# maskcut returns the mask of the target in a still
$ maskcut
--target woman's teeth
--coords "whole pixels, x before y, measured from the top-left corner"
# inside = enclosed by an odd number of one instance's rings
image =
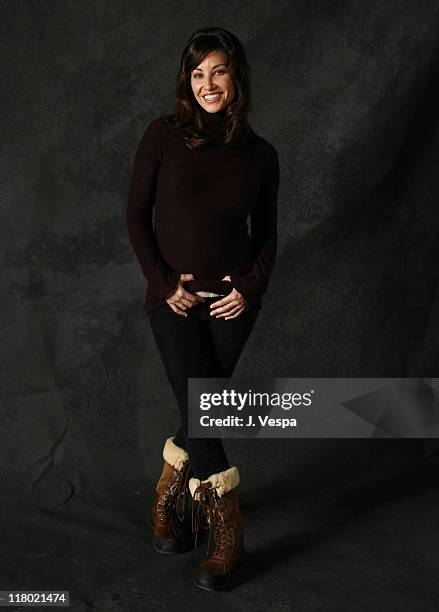
[[[210,95],[204,96],[205,101],[210,102],[210,103],[213,102],[217,101],[220,97],[220,94],[213,94],[215,95]]]

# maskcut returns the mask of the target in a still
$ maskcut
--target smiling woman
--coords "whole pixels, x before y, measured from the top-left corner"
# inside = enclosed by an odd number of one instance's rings
[[[190,438],[188,434],[188,378],[230,378],[256,321],[275,261],[277,246],[277,200],[279,181],[279,164],[276,148],[252,130],[247,121],[250,104],[249,68],[241,43],[233,34],[221,28],[208,28],[194,33],[183,52],[176,88],[177,99],[176,112],[152,119],[142,136],[135,157],[127,208],[127,226],[132,245],[148,283],[145,306],[156,344],[180,411],[181,420],[177,435],[167,438],[163,449],[164,465],[152,509],[153,545],[158,552],[170,554],[187,551],[188,535],[184,531],[182,512],[187,500],[192,501],[194,533],[198,528],[200,513],[208,517],[208,525],[215,535],[215,545],[196,572],[195,583],[200,588],[214,590],[227,585],[243,553],[243,522],[238,501],[239,470],[236,465],[230,466],[220,438]],[[248,216],[252,234],[248,234]]]
[[[233,100],[235,93],[235,89],[233,80],[227,65],[227,58],[224,51],[214,51],[206,56],[204,60],[192,71],[192,75],[191,84],[194,95],[201,106],[210,112],[217,112],[223,109],[227,104]]]

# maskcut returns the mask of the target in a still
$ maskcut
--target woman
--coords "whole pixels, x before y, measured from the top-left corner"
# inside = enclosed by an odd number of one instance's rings
[[[267,289],[277,250],[277,199],[279,179],[278,157],[274,147],[253,131],[246,121],[250,106],[250,70],[240,41],[227,30],[213,27],[195,31],[183,52],[176,88],[177,102],[176,113],[157,117],[147,127],[136,151],[127,208],[127,226],[132,245],[148,283],[144,307],[181,415],[181,423],[176,435],[167,439],[163,449],[164,465],[152,510],[155,550],[172,555],[187,550],[183,521],[186,498],[193,500],[194,533],[202,519],[210,531],[212,545],[194,580],[198,587],[213,590],[226,585],[243,553],[243,523],[237,496],[239,468],[229,464],[221,439],[192,439],[188,437],[187,378],[192,377],[230,377],[258,316],[262,295]],[[247,234],[247,219],[250,214],[251,235]],[[155,228],[151,222],[154,208]]]

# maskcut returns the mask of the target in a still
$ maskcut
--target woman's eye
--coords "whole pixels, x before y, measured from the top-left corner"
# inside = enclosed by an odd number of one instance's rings
[[[225,70],[223,69],[221,69],[214,72],[217,74],[224,74],[225,72]],[[194,75],[193,74],[194,78],[202,77],[202,74],[200,73],[198,73]]]

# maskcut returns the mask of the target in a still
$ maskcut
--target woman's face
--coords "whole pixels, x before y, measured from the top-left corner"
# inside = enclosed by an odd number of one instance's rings
[[[228,105],[233,99],[235,93],[235,89],[233,81],[227,65],[227,57],[224,51],[214,51],[205,57],[201,63],[192,71],[191,78],[191,85],[195,98],[204,109],[209,112],[218,112]],[[212,96],[208,94],[216,94]]]

